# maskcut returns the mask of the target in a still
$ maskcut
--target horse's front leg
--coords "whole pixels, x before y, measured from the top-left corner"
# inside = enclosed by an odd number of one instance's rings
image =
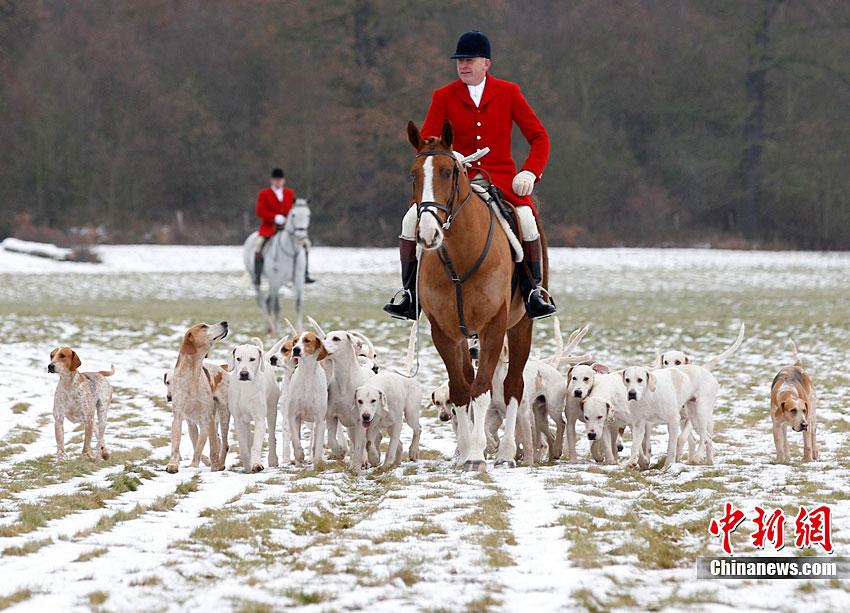
[[[487,441],[485,431],[486,413],[490,405],[494,371],[501,352],[504,335],[497,320],[486,327],[480,335],[480,360],[478,372],[470,387],[474,420],[468,452],[463,465],[464,471],[486,471],[486,464],[484,453]],[[502,458],[509,447],[512,459],[515,452],[514,430],[516,419],[516,404],[512,410],[510,400],[507,404],[505,427],[505,434],[500,443],[497,458]]]
[[[504,381],[504,397],[508,408],[505,425],[505,433],[497,456],[496,465],[501,466],[515,467],[516,445],[516,417],[519,405],[522,399],[524,389],[523,374],[531,344],[532,321],[525,318],[507,332],[508,338],[509,360],[508,371]],[[534,446],[532,441],[532,447],[525,452],[530,456],[533,463]]]

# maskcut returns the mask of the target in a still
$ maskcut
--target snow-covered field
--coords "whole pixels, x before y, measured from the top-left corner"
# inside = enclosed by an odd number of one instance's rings
[[[695,557],[721,554],[720,540],[709,534],[710,520],[721,517],[726,501],[745,512],[748,520],[732,535],[736,555],[769,555],[750,544],[755,505],[786,512],[784,555],[822,554],[820,549],[794,549],[794,518],[800,506],[831,505],[834,556],[845,556],[850,542],[850,469],[847,391],[850,386],[850,254],[741,252],[704,250],[552,250],[553,287],[563,333],[589,322],[592,328],[578,349],[616,368],[652,361],[656,349],[683,349],[699,363],[725,349],[745,321],[748,333],[740,350],[714,370],[722,388],[715,411],[716,465],[677,464],[670,470],[629,471],[624,467],[629,440],[617,466],[600,466],[588,460],[588,440],[580,440],[580,461],[465,475],[450,465],[454,436],[423,397],[423,460],[355,477],[338,462],[327,462],[322,469],[269,468],[258,474],[243,474],[233,445],[226,472],[187,468],[190,440],[183,436],[183,466],[176,476],[165,473],[171,416],[160,377],[174,362],[183,331],[194,322],[228,320],[232,331],[210,357],[222,361],[230,347],[261,333],[259,312],[240,266],[239,247],[100,246],[101,264],[77,264],[0,251],[0,608],[18,611],[173,611],[194,610],[273,611],[299,607],[306,611],[523,611],[528,610],[847,611],[850,601],[846,580],[697,580]],[[394,250],[317,248],[311,253],[311,272],[319,281],[307,288],[306,310],[328,330],[358,328],[374,339],[384,367],[401,366],[407,341],[408,326],[385,317],[379,308],[397,286],[397,254]],[[57,378],[45,372],[51,348],[72,345],[89,371],[117,366],[107,437],[114,457],[92,464],[80,459],[82,432],[66,422],[67,464],[56,466],[51,405]],[[768,410],[769,385],[778,368],[792,361],[788,337],[793,337],[818,388],[820,460],[803,466],[801,436],[791,436],[792,462],[776,464]],[[424,333],[418,377],[429,391],[444,378],[443,367]],[[535,346],[545,357],[554,351],[551,322],[536,324]],[[667,443],[663,427],[654,429],[655,459]],[[292,315],[291,299],[283,298],[285,314]]]

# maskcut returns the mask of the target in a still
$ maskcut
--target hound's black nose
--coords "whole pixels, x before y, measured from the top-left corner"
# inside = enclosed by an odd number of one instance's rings
[[[278,364],[278,359],[277,355],[276,355],[269,357],[269,361],[272,366],[277,366]]]
[[[292,354],[295,356],[299,356],[301,355],[301,351],[299,346],[298,348],[297,346],[292,349]]]
[[[445,413],[440,413],[439,418],[441,421],[445,422],[450,421],[451,417],[449,414]]]
[[[581,398],[583,394],[582,390],[578,389],[574,391],[574,396],[577,398]]]
[[[245,381],[249,380],[249,373],[245,372],[241,372],[239,378],[240,380]]]
[[[807,431],[808,425],[807,423],[802,423],[801,426],[801,430],[799,431]]]
[[[55,371],[55,367],[53,363],[52,363],[48,365],[47,370],[50,373],[54,373]]]
[[[631,389],[628,393],[628,400],[637,400],[637,395],[635,391],[631,391]]]
[[[587,434],[589,440],[596,440],[596,433],[591,432]]]
[[[617,447],[618,452],[622,452],[624,448],[625,447],[621,444],[618,444]]]

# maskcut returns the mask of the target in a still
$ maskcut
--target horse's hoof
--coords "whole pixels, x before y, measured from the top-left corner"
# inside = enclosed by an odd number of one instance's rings
[[[494,467],[497,468],[516,468],[516,462],[513,460],[506,460],[500,459],[495,462]]]
[[[486,461],[482,460],[466,460],[463,465],[463,472],[486,472]]]
[[[256,464],[252,466],[252,472],[254,472],[254,473],[263,471],[264,468],[262,464]]]
[[[176,474],[178,471],[178,466],[175,464],[169,464],[166,468],[166,472],[170,473],[171,474]]]

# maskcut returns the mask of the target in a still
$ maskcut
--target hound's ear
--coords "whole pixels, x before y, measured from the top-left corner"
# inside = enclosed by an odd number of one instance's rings
[[[785,401],[780,402],[779,411],[781,413],[785,411]]]
[[[193,355],[197,353],[197,350],[194,344],[192,332],[190,330],[185,334],[183,342],[181,346],[180,353],[188,355]]]
[[[408,138],[410,143],[414,148],[418,153],[424,145],[424,140],[420,132],[415,123],[412,120],[408,122],[407,128]]]
[[[77,370],[81,365],[81,361],[76,352],[72,351],[71,357],[72,361],[70,370]]]
[[[685,358],[685,362],[683,363],[687,364],[690,364],[690,359],[687,355]]]
[[[441,135],[441,140],[444,145],[446,149],[450,149],[452,145],[453,141],[453,129],[452,124],[448,116],[444,121],[442,128]]]
[[[316,341],[320,349],[316,360],[321,360],[326,358],[328,356],[328,352],[324,346],[322,340],[317,337]]]
[[[57,347],[50,352],[50,356],[51,360],[53,359],[55,355],[59,350]]]
[[[435,392],[432,392],[431,395],[431,400],[432,404],[436,405]]]
[[[613,424],[615,421],[615,412],[610,404],[606,403],[607,411],[607,418],[606,420],[608,424]]]
[[[163,383],[166,385],[168,385],[168,372],[165,372],[163,375]]]
[[[387,402],[385,393],[381,390],[379,390],[379,396],[380,404],[382,409],[387,410]]]
[[[657,381],[655,375],[651,371],[647,371],[647,383],[649,391],[654,392],[656,391]]]
[[[259,362],[260,360],[259,371],[264,372],[265,370],[264,365],[265,367],[264,351],[260,348],[258,348],[259,352]]]
[[[231,353],[228,357],[227,370],[232,372],[235,368],[235,356],[236,348],[234,347]]]

